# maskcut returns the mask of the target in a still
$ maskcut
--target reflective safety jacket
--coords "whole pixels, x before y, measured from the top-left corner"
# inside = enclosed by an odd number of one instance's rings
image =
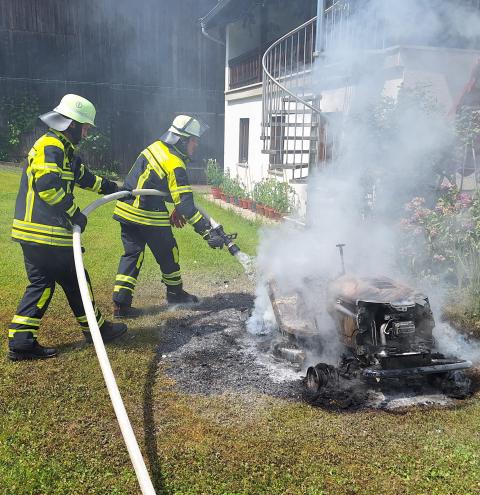
[[[74,201],[73,189],[76,184],[85,189],[101,193],[106,180],[90,172],[81,162],[79,158],[74,156],[74,146],[67,138],[60,133],[51,129],[37,140],[30,151],[22,175],[16,202],[12,233],[13,240],[23,243],[30,243],[61,247],[72,247],[72,225],[70,218],[78,208]]]
[[[192,188],[189,183],[184,158],[173,146],[169,146],[161,141],[156,141],[141,152],[125,180],[125,186],[129,189],[155,189],[167,193],[168,197],[154,196],[139,196],[133,199],[117,201],[114,213],[114,219],[124,223],[131,223],[149,226],[170,227],[169,218],[166,202],[173,202],[177,210],[194,228],[197,233],[204,235],[210,227],[210,223],[199,211],[194,204]]]

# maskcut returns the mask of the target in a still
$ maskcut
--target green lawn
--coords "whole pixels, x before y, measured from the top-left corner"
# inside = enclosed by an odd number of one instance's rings
[[[115,375],[158,493],[179,494],[366,494],[480,494],[480,404],[477,396],[450,409],[414,409],[395,414],[381,411],[332,412],[259,394],[234,393],[217,396],[186,395],[178,391],[154,358],[161,325],[174,321],[176,313],[161,313],[131,325],[129,338],[107,348]],[[63,294],[59,290],[42,324],[41,341],[59,346],[62,352],[57,359],[41,362],[10,363],[0,356],[0,494],[139,494],[135,478],[113,413],[93,349],[82,344],[79,329],[69,311]],[[19,173],[0,169],[0,261],[2,352],[6,351],[6,329],[26,283],[20,247],[8,239]],[[223,291],[224,280],[234,281],[244,288],[249,285],[233,257],[210,249],[188,226],[177,234],[187,289],[193,287],[197,293],[213,295]],[[112,207],[105,207],[92,215],[84,241],[87,250],[86,259],[100,307],[108,314],[113,281],[121,248],[118,224],[110,219]],[[239,245],[252,255],[255,251],[257,226],[211,205],[198,200],[228,230],[239,231]],[[139,282],[140,306],[160,303],[165,300],[156,265],[149,254]],[[84,205],[96,195],[80,192],[78,197]],[[156,440],[145,445],[146,437]]]

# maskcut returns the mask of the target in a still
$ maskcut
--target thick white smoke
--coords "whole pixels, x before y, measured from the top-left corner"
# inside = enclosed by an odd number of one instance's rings
[[[267,280],[274,280],[282,292],[297,292],[302,296],[307,314],[317,318],[327,343],[320,360],[334,363],[341,347],[324,308],[324,295],[321,289],[313,294],[304,281],[311,279],[326,282],[339,275],[341,268],[339,253],[336,244],[344,242],[346,271],[360,275],[383,275],[414,285],[422,285],[420,280],[406,280],[398,255],[399,224],[405,202],[417,195],[430,196],[435,186],[435,166],[452,144],[451,122],[447,119],[447,110],[436,104],[434,91],[426,85],[409,87],[406,81],[398,90],[396,100],[385,98],[387,79],[385,73],[386,54],[379,50],[366,52],[359,43],[352,43],[352,38],[331,35],[333,42],[316,68],[319,92],[332,91],[332,75],[337,70],[350,95],[344,106],[329,123],[341,143],[340,151],[323,171],[309,177],[306,228],[302,229],[288,224],[263,233],[258,256],[259,283],[255,308],[248,327],[252,333],[269,326],[274,319],[265,287]],[[351,32],[360,32],[365,44],[380,36],[388,43],[405,40],[422,45],[449,45],[449,40],[473,40],[480,32],[480,16],[457,2],[426,0],[371,0],[363,5],[358,15],[351,20]],[[441,349],[480,360],[480,353],[472,348],[447,325],[438,324],[435,335]],[[433,306],[437,308],[441,295],[436,291]],[[373,195],[374,199],[373,212],[368,209]],[[465,82],[469,76],[468,72],[462,76]],[[436,320],[441,321],[437,311]]]

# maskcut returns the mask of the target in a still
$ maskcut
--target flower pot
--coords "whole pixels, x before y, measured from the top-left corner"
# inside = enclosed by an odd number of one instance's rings
[[[245,205],[244,208],[249,209],[249,210],[254,211],[253,208],[253,201],[249,199],[245,199],[247,200],[244,200]]]
[[[234,198],[233,196],[229,196],[228,199],[230,204],[234,204]]]
[[[245,209],[249,209],[249,200],[247,199],[243,199],[243,208]]]
[[[211,192],[212,194],[214,199],[220,199],[221,195],[220,189],[217,187],[211,187]]]
[[[283,214],[276,210],[274,210],[274,216],[273,218],[277,220],[281,220],[283,216]]]
[[[264,209],[264,205],[256,203],[256,213],[262,215],[264,215],[265,211]]]
[[[226,202],[227,201],[226,196],[225,194],[221,192],[220,194],[220,198],[221,200]]]
[[[266,206],[264,208],[265,212],[265,216],[269,218],[273,218],[274,216],[274,212],[273,208]]]

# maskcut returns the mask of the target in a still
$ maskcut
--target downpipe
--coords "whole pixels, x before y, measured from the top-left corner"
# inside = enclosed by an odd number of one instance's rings
[[[111,401],[133,466],[143,495],[155,495],[155,490],[152,483],[121,397],[108,357],[96,318],[86,278],[81,245],[81,231],[79,226],[73,225],[73,246],[75,266],[82,300],[95,349]],[[90,204],[83,210],[83,214],[87,216],[97,208],[107,203],[131,195],[138,196],[147,195],[166,196],[166,194],[159,191],[146,189],[136,189],[131,192],[123,191],[104,196]]]

